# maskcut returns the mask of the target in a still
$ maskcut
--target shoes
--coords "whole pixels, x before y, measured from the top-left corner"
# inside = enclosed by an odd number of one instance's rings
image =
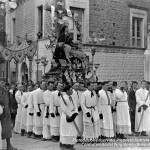
[[[134,136],[134,135],[133,131],[130,135],[129,133],[128,136]]]
[[[41,138],[42,141],[46,141],[46,139],[45,138]]]
[[[24,133],[21,133],[21,136],[24,136]]]
[[[58,142],[60,141],[54,138],[52,138],[52,142]]]
[[[136,132],[135,135],[136,136],[140,136],[140,132]]]
[[[32,134],[30,137],[30,138],[35,139],[36,139],[35,134]]]
[[[7,146],[7,149],[5,150],[16,150],[18,149],[11,146]]]
[[[142,131],[141,134],[141,136],[148,136],[145,131]]]
[[[52,141],[55,142],[59,142],[59,136],[52,136]]]
[[[124,137],[124,134],[120,134],[120,139],[126,139],[128,138]]]

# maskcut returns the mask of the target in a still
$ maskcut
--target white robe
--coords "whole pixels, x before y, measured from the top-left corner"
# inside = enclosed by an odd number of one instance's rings
[[[145,104],[149,107],[144,111],[144,115],[138,132],[144,131],[149,132],[150,130],[150,106],[149,108],[150,101],[150,97],[148,97],[147,101],[145,101],[147,97],[148,91],[148,90],[140,88],[140,89],[136,91],[136,103],[137,101],[136,108],[135,123],[135,129],[136,133],[139,125],[140,120],[143,110],[142,108],[140,113],[139,111],[138,113],[138,109],[141,105]]]
[[[110,92],[107,91],[109,97],[110,103],[108,103],[108,99],[105,91],[103,89],[99,91],[100,98],[99,99],[99,115],[101,112],[103,116],[103,120],[100,120],[101,124],[101,135],[105,136],[106,137],[114,137],[113,122],[112,114],[111,109],[111,105],[112,101],[111,97]]]
[[[15,98],[18,104],[17,113],[15,120],[15,124],[14,131],[17,133],[21,133],[21,123],[22,109],[21,100],[22,96],[21,91],[18,90],[15,95]]]
[[[43,98],[45,103],[45,107],[43,119],[43,138],[46,139],[50,139],[51,137],[50,122],[51,117],[50,116],[50,109],[49,107],[49,111],[47,107],[51,106],[50,105],[50,101],[52,98],[52,91],[46,90],[43,95]],[[48,110],[49,116],[48,118],[45,117],[47,112]]]
[[[91,97],[91,91],[87,90],[82,94],[81,99],[81,105],[83,112],[83,126],[84,124],[83,134],[84,140],[85,138],[88,139],[88,138],[92,140],[95,138],[99,138],[98,137],[100,134],[100,126],[99,121],[98,104],[98,100],[96,96],[96,94],[93,90],[94,96]],[[91,117],[87,117],[86,113],[89,112],[91,115]],[[93,116],[94,123],[92,123],[91,119],[92,119]]]
[[[116,123],[117,119],[116,120],[117,116],[116,112],[114,112],[112,113],[113,119],[113,124],[114,130],[114,134],[116,134],[117,130],[116,132],[116,127],[117,121]],[[116,106],[115,105],[116,103],[115,90],[114,90],[111,96],[112,98],[112,106],[115,110]]]
[[[61,98],[60,105],[62,112],[60,124],[60,142],[63,144],[70,144],[72,145],[76,143],[77,133],[77,128],[76,130],[75,126],[73,122],[67,122],[66,120],[66,116],[67,116],[71,117],[73,113],[78,113],[77,104],[76,105],[76,101],[72,96],[72,101],[70,100],[68,95],[66,95],[65,94],[64,99],[67,105],[67,107],[62,99]]]
[[[83,134],[83,111],[81,110],[81,111],[77,113],[79,113],[75,120],[76,123],[78,127],[80,132]],[[73,90],[73,92],[72,96],[75,101],[76,101],[77,107],[81,106],[81,97],[82,93],[79,91],[77,91]],[[78,132],[78,136],[81,136],[79,134]]]
[[[27,108],[24,107],[29,103],[27,103],[29,95],[30,92],[26,92],[24,93],[23,94],[21,100],[22,108],[22,112],[21,117],[22,115],[21,120],[21,129],[24,129],[26,132],[27,128]]]
[[[31,93],[30,91],[27,102],[28,106],[27,111],[27,132],[35,132],[33,131],[34,123],[34,116],[29,115],[29,113],[33,113],[34,115],[34,109],[33,96],[35,91],[32,91]]]
[[[54,113],[55,117],[56,118],[51,117],[51,125],[50,123],[51,129],[51,135],[54,136],[59,136],[60,134],[60,116],[56,116],[56,108],[58,108],[58,111],[61,116],[61,111],[60,106],[61,96],[58,96],[58,92],[60,91],[57,90],[52,93],[53,97],[52,95],[52,100],[50,102],[50,113]]]
[[[2,131],[1,122],[0,120],[0,150],[2,149],[2,137],[1,134],[2,136]],[[3,109],[1,105],[0,106],[0,116],[3,112]]]
[[[44,101],[43,96],[44,91],[39,88],[36,90],[35,91],[35,92],[33,96],[34,108],[34,114],[35,128],[35,134],[38,135],[42,135],[43,125],[43,117],[44,113],[45,105]],[[41,117],[37,116],[37,112],[41,112],[41,116],[39,116]]]
[[[116,89],[114,95],[115,93],[116,101],[117,101],[116,114],[117,115],[116,118],[116,122],[117,126],[116,127],[117,133],[124,134],[131,134],[131,123],[130,119],[129,108],[127,98],[127,93],[124,91],[123,93],[120,89]]]

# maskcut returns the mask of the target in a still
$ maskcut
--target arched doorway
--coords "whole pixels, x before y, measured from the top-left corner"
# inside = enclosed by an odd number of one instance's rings
[[[27,83],[28,81],[28,68],[26,63],[24,61],[21,66],[21,71],[22,81],[23,83]]]

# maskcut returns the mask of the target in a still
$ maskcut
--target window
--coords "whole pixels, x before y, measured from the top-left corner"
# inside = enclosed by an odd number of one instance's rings
[[[44,33],[43,32],[43,6],[39,6],[41,7],[38,7],[38,32]]]
[[[135,47],[142,47],[142,23],[143,19],[139,18],[133,17],[132,24],[132,46]]]
[[[146,47],[146,43],[147,27],[147,11],[133,8],[130,8],[130,38],[131,46],[134,47],[138,47],[142,48]]]
[[[77,19],[81,27],[81,34],[84,30],[83,20],[84,14],[84,9],[80,8],[72,7],[70,7],[70,10],[74,12],[74,18],[77,14]],[[79,36],[78,38],[78,31],[75,25],[74,24],[71,30],[71,31],[74,41],[78,40]]]
[[[12,19],[13,29],[13,42],[15,42],[16,38],[16,19],[14,18]]]

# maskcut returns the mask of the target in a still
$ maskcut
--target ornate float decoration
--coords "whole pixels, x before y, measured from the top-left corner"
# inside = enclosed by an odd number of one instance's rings
[[[65,83],[75,82],[76,81],[81,82],[85,82],[86,78],[85,77],[88,71],[89,57],[83,52],[82,45],[82,39],[81,26],[77,19],[77,17],[75,17],[76,14],[70,10],[66,10],[64,5],[64,1],[62,0],[58,0],[57,3],[56,7],[47,5],[45,5],[45,10],[50,11],[52,15],[53,13],[52,20],[52,26],[51,35],[49,35],[49,39],[50,43],[47,47],[48,49],[52,51],[53,57],[52,61],[51,62],[51,67],[49,71],[43,76],[44,79],[51,80],[49,79],[57,80],[61,80]],[[73,39],[68,31],[69,25],[73,25],[75,29],[76,28],[78,35],[77,41],[73,41]],[[72,46],[71,47],[71,48],[68,47]],[[67,39],[68,41],[65,40]]]

